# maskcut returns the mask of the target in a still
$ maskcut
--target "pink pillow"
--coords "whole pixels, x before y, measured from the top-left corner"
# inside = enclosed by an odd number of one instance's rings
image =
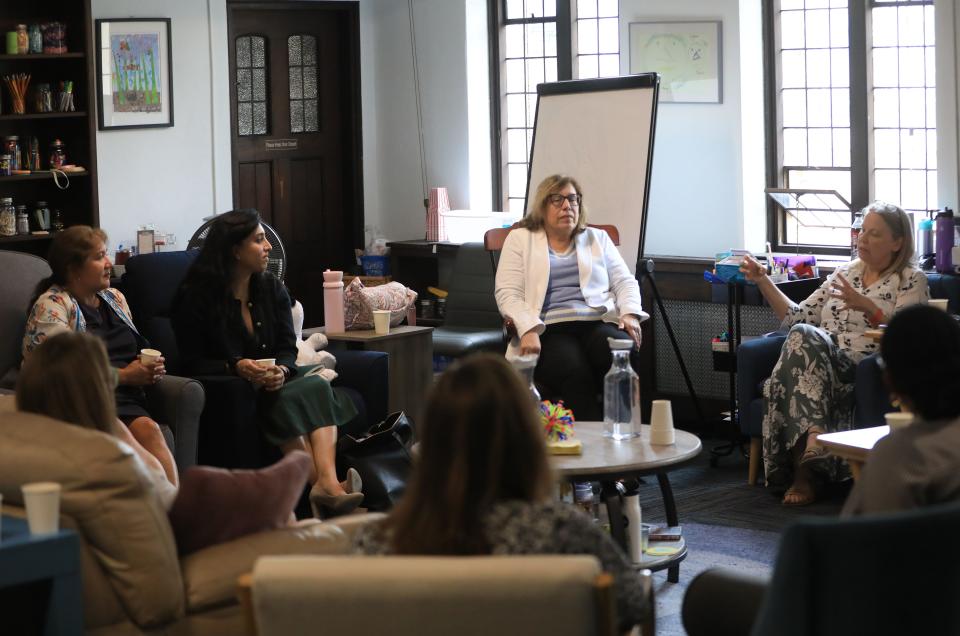
[[[187,469],[181,476],[179,492],[169,513],[169,518],[180,554],[185,555],[205,547],[225,542],[245,535],[286,526],[289,522],[291,513],[304,490],[312,464],[310,456],[302,451],[293,451],[271,466],[258,470],[230,470],[206,466],[195,466]]]
[[[346,330],[373,329],[373,310],[391,310],[390,326],[398,326],[402,321],[408,308],[413,305],[417,297],[417,293],[398,282],[392,282],[382,285],[370,287],[365,287],[359,278],[355,278],[344,290],[344,321]]]

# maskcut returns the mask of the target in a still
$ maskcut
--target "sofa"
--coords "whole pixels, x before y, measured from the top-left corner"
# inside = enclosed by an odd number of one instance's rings
[[[205,376],[194,378],[202,384],[206,395],[206,405],[200,417],[199,448],[198,455],[201,464],[231,468],[256,468],[269,464],[279,456],[279,450],[263,440],[255,414],[255,391],[248,382],[233,376]],[[121,286],[131,308],[134,320],[140,330],[156,348],[163,352],[170,372],[178,372],[179,355],[170,317],[172,301],[181,282],[198,254],[198,250],[189,250],[138,255],[128,260]],[[340,375],[333,383],[334,390],[354,402],[359,416],[342,428],[340,432],[360,435],[386,417],[388,400],[388,356],[381,352],[355,351],[338,351],[336,372]]]
[[[13,392],[21,359],[22,340],[29,306],[36,285],[51,273],[46,261],[36,256],[16,252],[0,251],[0,269],[4,274],[0,279],[0,394]],[[180,470],[184,470],[196,463],[198,426],[200,414],[204,403],[203,389],[199,383],[191,379],[167,374],[162,382],[147,388],[148,408],[157,422]]]
[[[85,633],[95,636],[142,634],[187,635],[232,635],[243,633],[244,623],[236,599],[236,578],[252,569],[259,556],[294,554],[337,554],[347,551],[353,530],[380,515],[357,515],[326,523],[309,520],[290,527],[260,532],[179,556],[170,524],[142,463],[135,461],[132,450],[114,437],[34,414],[6,412],[0,419],[0,484],[4,515],[24,516],[20,485],[36,481],[53,481],[62,485],[60,527],[74,529],[79,536]]]

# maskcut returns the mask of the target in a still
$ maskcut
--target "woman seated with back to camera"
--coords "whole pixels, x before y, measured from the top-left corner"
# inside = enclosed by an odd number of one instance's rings
[[[164,508],[169,511],[178,492],[177,485],[169,480],[161,463],[141,445],[117,416],[117,407],[113,390],[117,381],[117,375],[112,368],[103,341],[88,333],[64,331],[50,336],[35,348],[23,365],[16,384],[16,402],[18,410],[47,416],[69,424],[96,430],[117,438],[131,447],[148,474]]]
[[[641,342],[640,322],[649,316],[642,310],[639,285],[605,230],[587,227],[587,212],[581,187],[573,177],[554,175],[543,180],[538,187],[528,213],[505,239],[496,274],[496,300],[501,314],[515,324],[517,333],[508,346],[507,358],[530,354],[539,354],[534,378],[543,390],[545,399],[562,399],[580,421],[602,420],[603,415],[598,396],[602,394],[602,380],[612,361],[607,338],[633,339],[638,348]],[[639,367],[636,347],[630,357],[633,368]]]
[[[548,462],[544,434],[528,391],[513,368],[503,357],[490,354],[475,354],[455,363],[442,375],[429,394],[420,433],[419,456],[403,498],[384,521],[363,527],[355,538],[355,552],[379,555],[468,555],[589,554],[597,557],[603,569],[615,577],[618,615],[624,630],[639,622],[645,610],[639,579],[633,565],[608,535],[572,505],[549,501],[554,481]]]
[[[876,350],[877,344],[864,333],[888,321],[900,308],[927,301],[929,294],[925,275],[913,266],[914,247],[911,220],[900,207],[877,201],[862,209],[865,214],[858,242],[858,259],[837,268],[813,294],[797,305],[773,284],[762,265],[747,255],[740,269],[748,280],[755,283],[780,320],[791,328],[769,380],[764,384],[763,455],[767,486],[786,489],[782,503],[789,505],[804,505],[815,501],[817,488],[830,481],[838,481],[849,476],[849,468],[814,443],[818,434],[852,429],[854,376],[858,361]]]
[[[313,459],[311,502],[318,517],[342,514],[354,509],[363,500],[359,475],[351,468],[345,482],[338,482],[335,465],[337,427],[350,421],[357,413],[351,400],[338,398],[327,380],[317,375],[307,375],[312,368],[296,366],[297,350],[289,296],[282,283],[267,268],[271,246],[262,227],[259,212],[250,208],[223,213],[214,221],[197,258],[178,291],[173,303],[172,322],[186,372],[197,375],[236,375],[257,388],[256,399],[260,429],[266,439],[286,452],[305,449]],[[263,367],[256,360],[274,358],[276,365]]]
[[[139,358],[140,349],[150,346],[134,325],[126,299],[120,291],[109,286],[112,266],[106,250],[107,237],[103,230],[80,225],[71,227],[55,235],[48,252],[48,261],[52,274],[38,283],[26,324],[22,350],[25,362],[47,336],[62,330],[91,333],[104,341],[111,366],[116,369],[118,377],[114,392],[116,413],[135,439],[159,461],[172,485],[177,485],[179,479],[175,462],[158,425],[148,412],[144,387],[158,383],[166,372],[163,357],[144,365]]]
[[[875,445],[843,509],[843,515],[855,515],[903,510],[960,500],[960,360],[960,328],[955,319],[943,311],[930,307],[918,306],[905,309],[891,320],[884,333],[881,343],[881,357],[885,382],[904,410],[914,413],[914,422],[900,430],[894,430]]]

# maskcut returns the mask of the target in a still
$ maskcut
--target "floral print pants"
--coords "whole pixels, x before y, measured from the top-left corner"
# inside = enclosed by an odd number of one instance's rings
[[[838,348],[826,331],[808,324],[796,324],[789,332],[771,376],[764,385],[763,450],[763,458],[767,486],[787,487],[793,482],[793,466],[791,451],[796,443],[814,426],[825,433],[852,429],[853,394],[857,355]],[[849,468],[837,459],[828,456],[810,465],[820,479],[835,481],[849,477]]]

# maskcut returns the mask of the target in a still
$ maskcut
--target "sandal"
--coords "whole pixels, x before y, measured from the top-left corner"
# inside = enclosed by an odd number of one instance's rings
[[[819,462],[828,458],[829,452],[827,448],[819,445],[809,445],[809,443],[801,455],[798,464],[802,465]]]

